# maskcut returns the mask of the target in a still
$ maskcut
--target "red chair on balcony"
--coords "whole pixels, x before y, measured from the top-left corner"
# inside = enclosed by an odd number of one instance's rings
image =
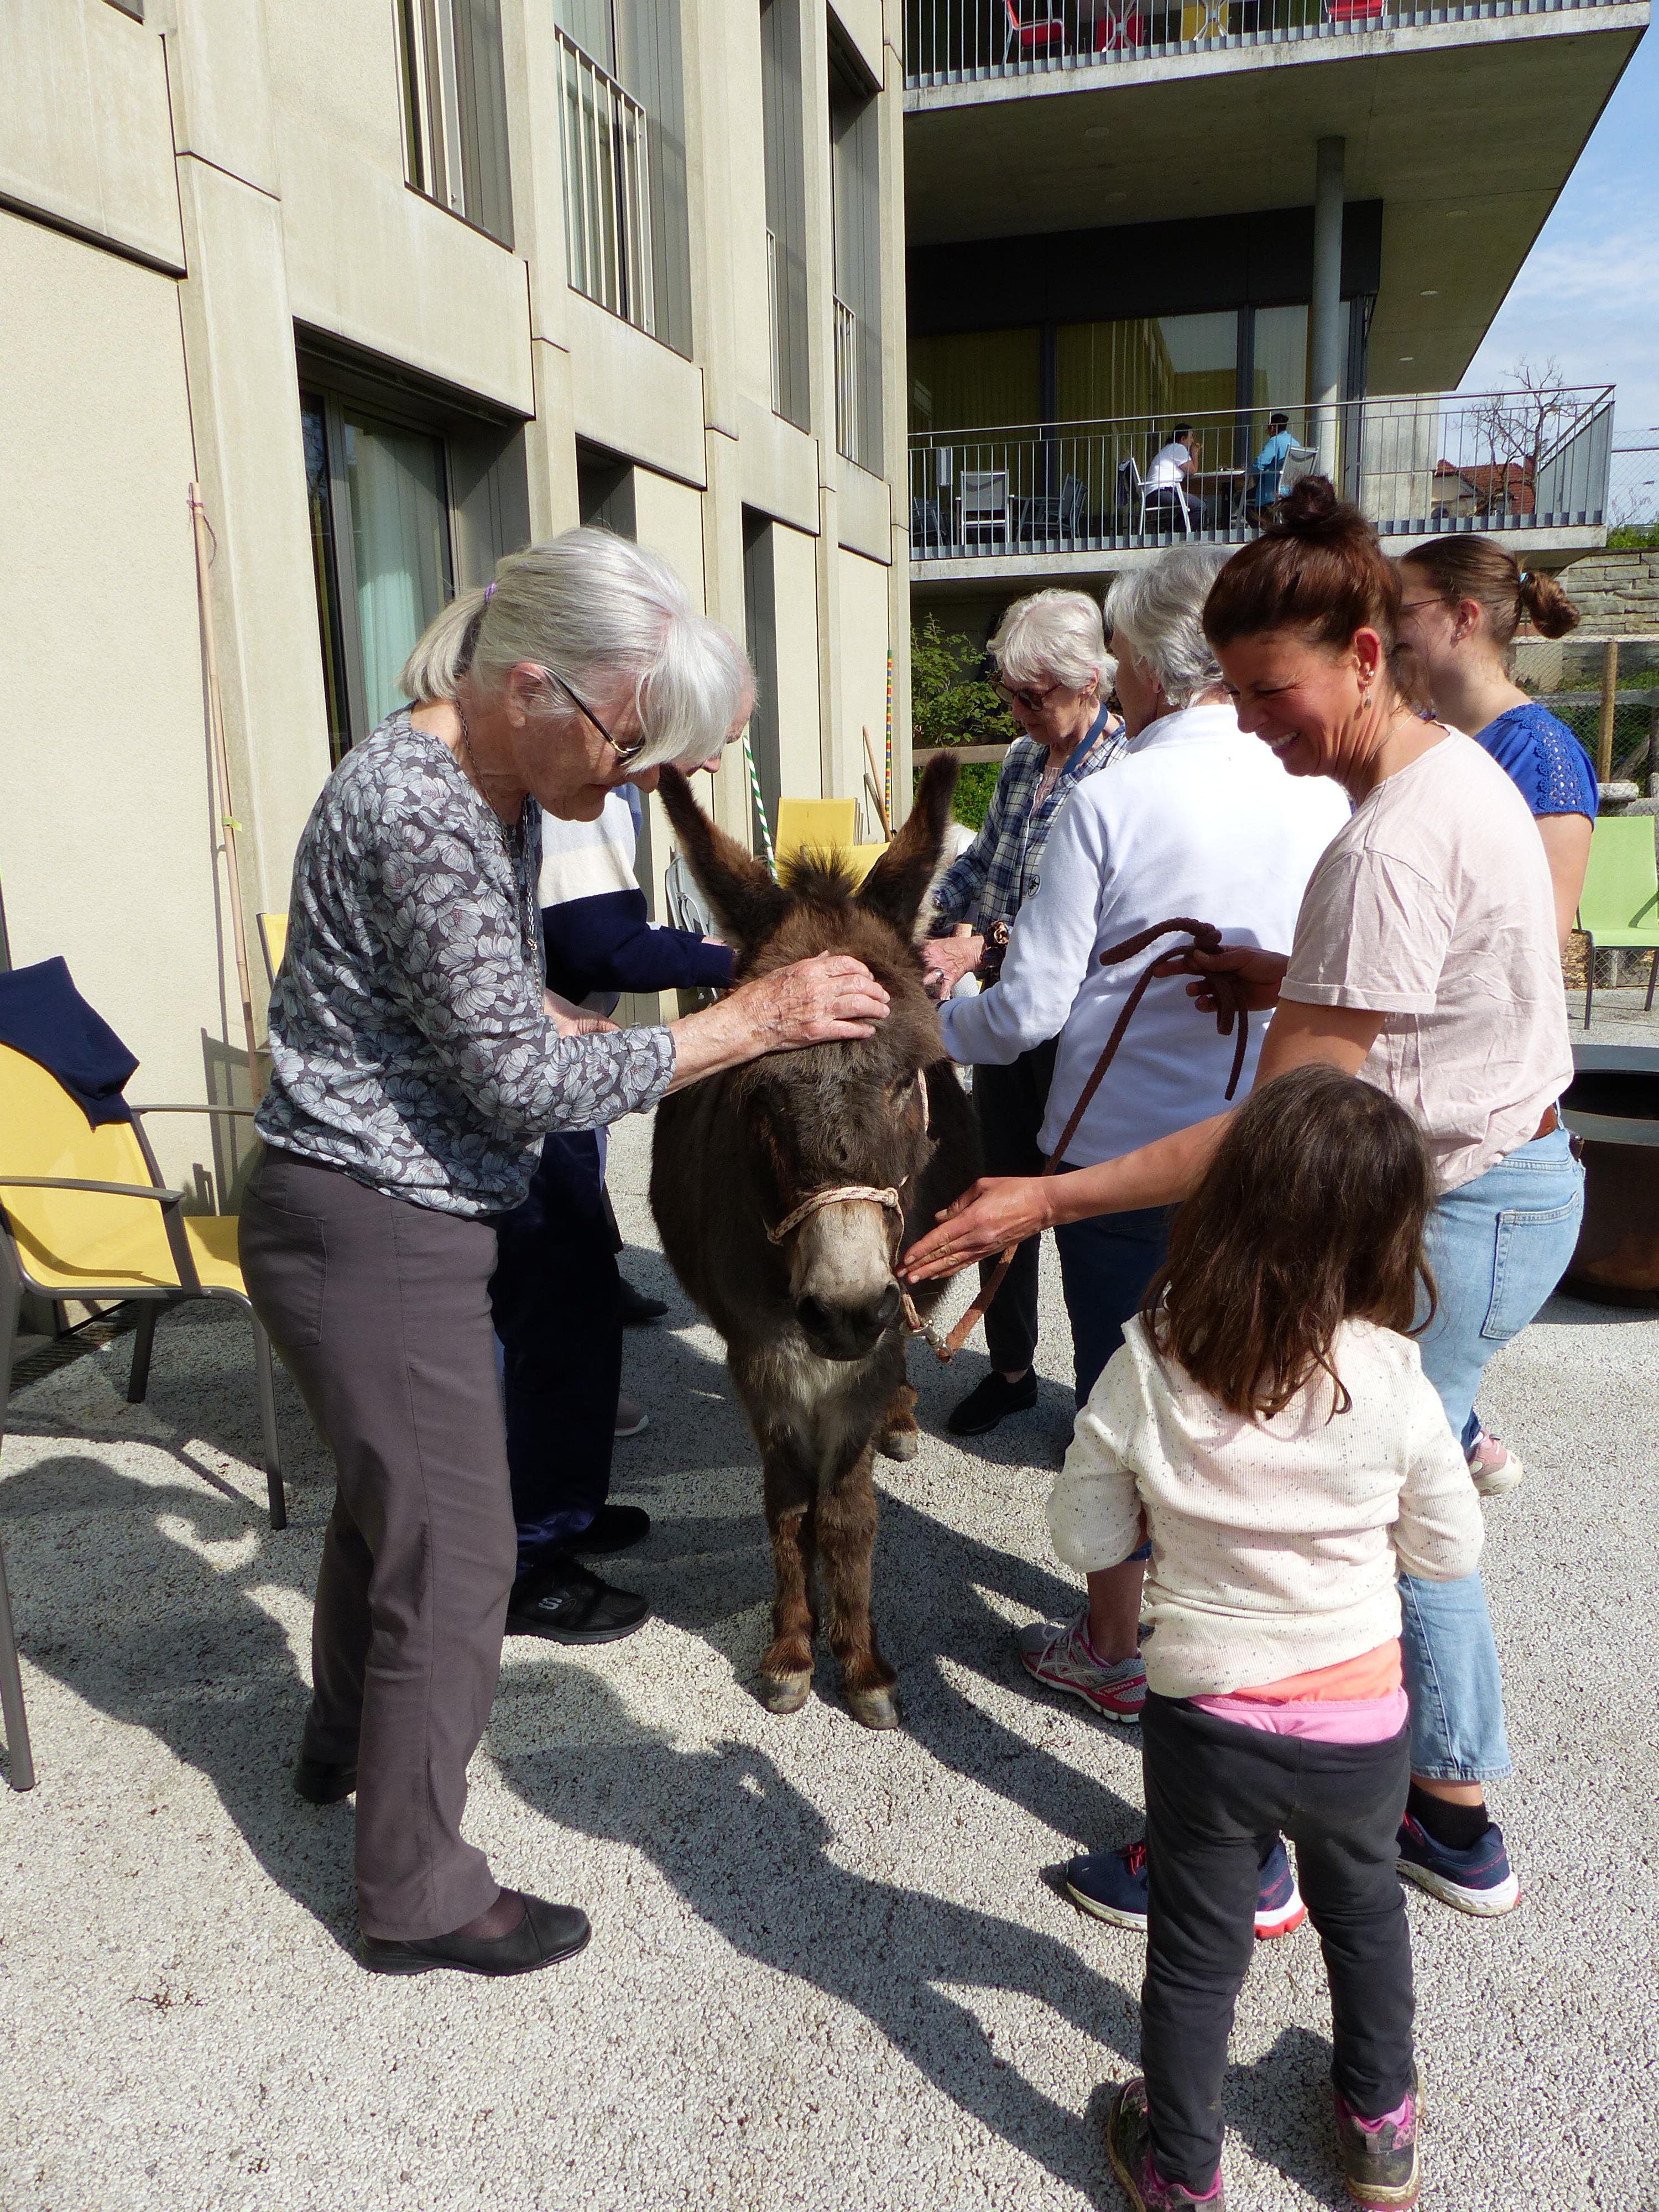
[[[1146,23],[1139,8],[1132,4],[1115,10],[1108,0],[1103,0],[1093,24],[1092,50],[1097,53],[1131,52],[1146,42]]]
[[[1352,29],[1374,26],[1382,21],[1388,13],[1389,0],[1325,0],[1327,19],[1335,27]]]
[[[1027,59],[1065,52],[1066,27],[1060,0],[1003,0],[1006,21],[1005,64],[1018,52],[1019,58]]]

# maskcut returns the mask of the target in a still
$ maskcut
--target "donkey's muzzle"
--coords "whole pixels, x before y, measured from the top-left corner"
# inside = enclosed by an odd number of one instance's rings
[[[903,1297],[898,1284],[890,1280],[875,1302],[854,1306],[835,1304],[809,1294],[796,1301],[796,1316],[812,1350],[822,1358],[840,1361],[860,1359],[873,1351],[884,1334],[899,1321]]]

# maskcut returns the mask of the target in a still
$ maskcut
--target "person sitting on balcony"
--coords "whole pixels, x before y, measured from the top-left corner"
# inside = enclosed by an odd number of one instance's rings
[[[1296,443],[1290,432],[1287,414],[1277,410],[1269,416],[1268,437],[1252,465],[1251,507],[1259,514],[1277,500],[1284,462]]]
[[[1021,599],[1006,611],[987,649],[997,669],[996,689],[1024,734],[1010,745],[981,830],[934,890],[935,929],[959,932],[931,939],[924,955],[945,990],[980,962],[987,932],[1005,935],[1036,887],[1048,839],[1073,790],[1114,760],[1122,747],[1122,725],[1106,708],[1117,671],[1106,648],[1099,605],[1087,594],[1053,588]],[[951,1413],[946,1425],[957,1436],[986,1434],[1007,1415],[1035,1407],[1039,1242],[1033,1238],[1022,1249],[986,1320],[992,1370]],[[1054,1063],[1052,1033],[1043,1032],[1006,1062],[976,1070],[974,1097],[988,1171],[1031,1174],[1042,1164],[1038,1142]]]
[[[1147,471],[1146,509],[1149,519],[1157,514],[1161,527],[1199,531],[1206,526],[1206,504],[1186,488],[1200,452],[1200,437],[1188,423],[1177,423],[1172,430],[1170,440],[1156,453]]]

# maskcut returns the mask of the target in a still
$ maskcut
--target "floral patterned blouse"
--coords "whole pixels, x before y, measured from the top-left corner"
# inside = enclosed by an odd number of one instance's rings
[[[594,1128],[656,1102],[672,1076],[676,1053],[667,1030],[650,1027],[561,1040],[544,1009],[543,953],[536,898],[540,863],[541,810],[530,800],[516,829],[505,826],[467,781],[446,746],[398,710],[347,757],[320,793],[296,852],[285,957],[270,1004],[271,1080],[255,1126],[270,1146],[344,1172],[384,1194],[471,1218],[507,1211],[525,1199],[544,1133]]]

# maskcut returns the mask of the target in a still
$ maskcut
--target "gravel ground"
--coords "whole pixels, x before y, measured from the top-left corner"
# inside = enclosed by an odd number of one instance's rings
[[[506,1879],[589,1907],[596,1936],[578,1962],[516,1983],[367,1978],[351,1960],[350,1808],[300,1805],[288,1776],[306,1696],[307,1600],[328,1496],[325,1460],[283,1384],[295,1520],[281,1536],[265,1528],[246,1325],[203,1310],[162,1327],[148,1407],[125,1405],[125,1343],[46,1376],[15,1401],[0,1502],[41,1778],[31,1796],[0,1795],[5,2212],[309,2212],[309,2208],[732,2208],[732,2212],[1117,2206],[1099,2130],[1109,2087],[1134,2069],[1139,1942],[1075,1913],[1044,1877],[1070,1853],[1135,1833],[1141,1794],[1135,1738],[1029,1686],[1012,1655],[1011,1631],[1074,1601],[1048,1557],[1042,1505],[1070,1425],[1063,1312],[1048,1271],[1041,1407],[968,1454],[939,1439],[942,1413],[984,1365],[912,1360],[927,1437],[915,1462],[883,1466],[878,1616],[905,1703],[902,1730],[872,1737],[847,1718],[829,1677],[799,1717],[769,1717],[750,1693],[771,1581],[755,1456],[712,1336],[671,1288],[643,1204],[647,1130],[618,1131],[611,1176],[634,1279],[675,1297],[675,1321],[630,1340],[627,1378],[653,1426],[618,1452],[617,1492],[657,1517],[650,1543],[613,1571],[650,1594],[658,1615],[636,1638],[582,1656],[514,1642],[474,1777],[469,1827]],[[1518,1774],[1498,1803],[1528,1893],[1507,1921],[1480,1923],[1411,1893],[1428,2120],[1425,2201],[1449,2207],[1651,2208],[1659,2057],[1655,2002],[1654,1533],[1659,1499],[1659,1321],[1560,1301],[1492,1369],[1482,1405],[1529,1462],[1525,1487],[1490,1510],[1489,1585],[1508,1671]],[[1256,1955],[1234,2034],[1225,2175],[1236,2208],[1336,2204],[1326,2002],[1316,1942],[1307,1930]]]

